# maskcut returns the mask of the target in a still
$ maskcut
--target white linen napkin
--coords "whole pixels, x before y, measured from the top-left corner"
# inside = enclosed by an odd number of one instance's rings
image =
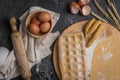
[[[38,39],[34,38],[27,34],[25,30],[24,31],[25,24],[24,26],[25,20],[28,15],[29,14],[34,11],[40,10],[42,11],[46,11],[50,13],[52,18],[52,28],[53,28],[59,19],[60,15],[57,13],[53,12],[49,10],[47,10],[43,8],[35,6],[34,6],[32,7],[23,14],[20,18],[20,22],[21,22],[19,30],[22,36],[26,52],[30,65],[31,68],[34,64],[35,64],[41,61],[41,59],[42,59],[49,55],[50,54],[51,54],[50,46],[51,46],[56,39],[58,37],[59,33],[58,31],[54,33],[50,33],[46,36],[44,38],[40,38]],[[2,62],[0,62],[0,80],[6,79],[4,80],[10,80],[12,78],[20,75],[18,68],[18,63],[17,65],[16,59],[14,53],[13,49],[9,54],[9,51],[6,51],[5,55],[4,53],[3,55],[2,52],[0,52],[0,56],[2,54],[2,55],[0,58],[1,58]],[[5,57],[3,60],[2,57],[3,56],[5,56]]]

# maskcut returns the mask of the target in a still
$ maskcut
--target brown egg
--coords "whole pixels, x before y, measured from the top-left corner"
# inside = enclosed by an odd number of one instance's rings
[[[30,32],[31,33],[36,35],[37,34],[40,32],[40,29],[38,25],[34,23],[31,23],[28,27],[28,28]]]
[[[39,13],[38,14],[38,19],[42,22],[46,22],[50,21],[51,18],[50,13],[46,12],[41,12]]]
[[[42,23],[40,26],[40,31],[44,33],[48,32],[50,29],[50,23],[48,22],[44,22],[46,23]]]
[[[41,23],[38,19],[37,16],[35,16],[31,19],[30,23],[34,23],[38,25]]]

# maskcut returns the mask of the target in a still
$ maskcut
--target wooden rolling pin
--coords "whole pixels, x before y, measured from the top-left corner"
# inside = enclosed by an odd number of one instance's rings
[[[13,45],[14,55],[15,53],[16,59],[17,61],[19,66],[19,70],[23,79],[26,80],[30,80],[31,76],[31,73],[28,60],[26,54],[23,42],[21,34],[17,31],[16,25],[16,21],[15,17],[11,17],[10,20],[11,29],[12,29],[11,37]]]

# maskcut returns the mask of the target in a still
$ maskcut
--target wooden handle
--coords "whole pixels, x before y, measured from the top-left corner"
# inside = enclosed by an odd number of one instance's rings
[[[14,18],[13,15],[10,19],[10,23],[12,31],[17,31],[16,22],[15,16]]]
[[[17,31],[16,24],[16,19],[13,17],[11,17],[10,20],[11,28],[13,32],[12,31],[11,38],[12,40],[14,53],[18,64],[19,68],[22,78],[26,80],[30,80],[31,74],[28,60],[26,54],[25,50],[24,45],[21,34]]]

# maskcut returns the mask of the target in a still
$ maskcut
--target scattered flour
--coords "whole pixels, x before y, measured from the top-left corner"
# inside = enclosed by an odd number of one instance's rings
[[[101,51],[103,52],[107,50],[108,49],[102,46],[101,47]]]
[[[86,51],[87,55],[86,54],[88,63],[87,68],[87,72],[88,70],[87,74],[90,75],[92,67],[92,59],[95,47],[96,47],[99,42],[105,41],[105,39],[103,37],[101,38],[96,39],[94,43],[92,44],[93,45],[87,48],[86,47]],[[104,50],[105,51],[108,49],[102,46],[101,47],[101,51],[102,49],[103,57],[102,55],[103,60],[108,60],[113,56],[111,52],[109,52],[106,54],[104,54]],[[106,80],[104,77],[104,75],[101,75],[101,78],[98,80]],[[100,73],[98,72],[98,74],[102,74]],[[108,45],[110,44],[109,42]],[[100,57],[99,55],[98,58]]]
[[[59,4],[59,1],[57,0],[53,0],[57,3],[55,4]]]
[[[86,54],[88,63],[87,68],[88,74],[89,76],[91,71],[92,65],[92,59],[94,51],[95,48],[100,40],[99,39],[95,39],[97,40],[92,44],[93,45],[89,47],[85,49],[87,50],[86,51],[87,55]]]
[[[107,54],[103,54],[102,56],[103,60],[108,60],[112,57],[112,53],[108,52]]]
[[[104,49],[106,48],[102,47],[102,52],[106,50]]]
[[[100,76],[98,80],[106,80],[105,77],[105,75],[103,73],[99,72],[98,71],[99,76]]]
[[[54,2],[58,5],[57,8],[63,9],[65,6],[65,2],[60,0],[54,0]]]

